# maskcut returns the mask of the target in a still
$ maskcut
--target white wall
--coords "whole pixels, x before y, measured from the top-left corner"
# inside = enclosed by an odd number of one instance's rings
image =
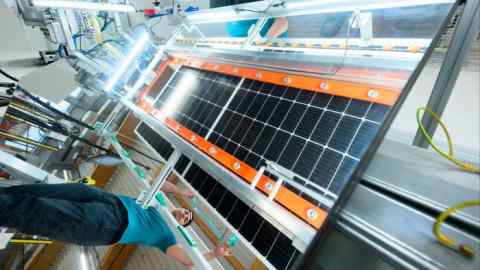
[[[470,159],[478,160],[480,153],[480,61],[480,40],[477,39],[474,43],[466,57],[452,94],[442,118],[445,123],[448,127],[453,138],[456,149],[464,156]],[[393,139],[410,144],[413,140],[417,129],[416,116],[416,111],[418,107],[426,106],[429,97],[439,71],[443,56],[434,56],[429,62],[421,74],[419,78],[393,124],[388,136]],[[441,146],[446,146],[446,139],[439,128],[434,138]]]

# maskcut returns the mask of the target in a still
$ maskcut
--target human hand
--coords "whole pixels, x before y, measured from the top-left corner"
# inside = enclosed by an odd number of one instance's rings
[[[182,190],[181,193],[181,195],[187,198],[191,198],[190,199],[194,197],[194,193],[192,191],[186,190]]]
[[[212,250],[213,254],[217,257],[231,256],[232,254],[232,252],[230,248],[229,248],[227,244],[222,244],[216,247]]]

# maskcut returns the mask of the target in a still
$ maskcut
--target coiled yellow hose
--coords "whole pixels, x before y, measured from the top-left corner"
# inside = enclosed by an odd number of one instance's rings
[[[423,135],[432,148],[439,154],[452,162],[463,170],[472,173],[480,173],[480,168],[472,164],[466,163],[460,160],[454,156],[453,141],[449,132],[446,126],[438,115],[429,108],[425,107],[417,108],[416,116],[418,125]],[[433,232],[439,242],[445,246],[455,250],[465,257],[472,258],[475,254],[473,248],[465,244],[458,244],[441,231],[441,226],[452,213],[464,208],[476,206],[480,206],[480,200],[468,200],[455,205],[447,209],[437,217],[433,227]],[[441,127],[447,138],[448,144],[448,153],[442,150],[434,143],[432,138],[423,125],[421,121],[421,116],[422,112],[427,112],[436,120]]]

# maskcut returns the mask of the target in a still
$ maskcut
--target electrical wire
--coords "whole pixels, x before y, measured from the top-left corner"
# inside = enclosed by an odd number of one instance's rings
[[[14,244],[51,244],[54,242],[49,240],[45,240],[27,239],[12,239],[8,242]]]
[[[449,160],[463,170],[468,172],[475,173],[480,173],[480,168],[472,164],[464,162],[455,157],[453,145],[453,141],[449,132],[446,126],[438,115],[429,108],[425,107],[417,108],[416,116],[417,122],[421,132],[427,141],[434,150],[440,155]],[[421,120],[422,112],[426,112],[430,114],[441,127],[443,131],[447,138],[448,144],[448,153],[439,148],[433,141],[432,137],[428,133],[423,124]]]
[[[0,136],[5,137],[10,139],[19,141],[24,143],[29,144],[46,149],[47,150],[55,152],[59,151],[61,149],[56,148],[56,147],[38,142],[25,137],[20,136],[7,132],[0,130]]]
[[[1,74],[11,80],[17,82],[19,82],[19,79],[9,74],[2,69],[0,67],[0,74]]]
[[[432,148],[439,154],[452,162],[463,170],[469,172],[476,173],[480,173],[480,168],[476,167],[475,165],[463,162],[454,156],[453,141],[447,127],[443,122],[439,116],[428,107],[422,107],[417,109],[416,116],[417,122],[421,132]],[[433,233],[439,243],[449,248],[458,251],[463,256],[467,258],[472,258],[475,254],[474,249],[466,244],[458,244],[441,231],[441,226],[450,215],[455,212],[464,208],[476,206],[480,206],[480,200],[466,200],[447,209],[437,216],[436,220],[433,227]],[[421,120],[422,112],[426,112],[430,114],[441,127],[447,138],[448,144],[448,153],[442,150],[434,143],[432,138],[425,128]]]
[[[470,246],[466,244],[461,244],[463,243],[458,244],[441,231],[441,226],[450,215],[455,212],[464,208],[476,206],[480,206],[480,200],[468,200],[455,205],[449,208],[440,214],[436,219],[435,223],[433,227],[433,232],[439,242],[445,246],[457,251],[463,256],[468,258],[472,258],[475,254],[474,249]]]
[[[354,13],[354,15],[351,19],[350,23],[347,26],[345,44],[345,46],[341,62],[339,64],[333,72],[329,74],[325,74],[331,76],[333,76],[332,77],[336,75],[340,69],[344,66],[347,56],[349,49],[349,45],[351,32],[351,28],[352,28],[355,21],[358,20],[358,14],[356,13]]]

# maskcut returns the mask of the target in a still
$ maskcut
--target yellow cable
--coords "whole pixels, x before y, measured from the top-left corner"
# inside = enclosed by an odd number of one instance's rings
[[[449,132],[446,126],[438,115],[429,108],[425,107],[417,108],[416,117],[418,125],[423,135],[432,148],[439,154],[455,164],[463,170],[474,173],[480,173],[480,168],[472,164],[466,163],[456,158],[454,154],[453,145],[453,141]],[[433,232],[439,242],[445,246],[458,251],[463,257],[472,258],[475,254],[473,248],[465,244],[458,244],[441,231],[441,226],[451,214],[461,209],[480,205],[480,200],[468,200],[455,205],[447,209],[437,217],[433,227]],[[421,112],[427,112],[434,118],[441,127],[447,138],[448,144],[448,153],[442,150],[434,143],[432,138],[423,125],[421,119]]]
[[[417,122],[422,133],[425,138],[432,148],[439,154],[452,162],[462,169],[469,172],[476,173],[480,173],[480,168],[472,164],[464,162],[455,157],[453,147],[453,142],[449,132],[446,126],[437,114],[430,109],[426,107],[422,107],[417,109],[416,118],[417,118]],[[438,122],[445,134],[447,138],[448,144],[448,153],[439,148],[433,141],[432,137],[428,133],[422,123],[421,118],[421,113],[424,111],[428,113]]]
[[[59,151],[60,149],[55,147],[40,143],[36,141],[31,140],[27,138],[19,136],[6,132],[0,130],[0,136],[23,142],[27,144],[30,144],[36,146],[55,152]]]
[[[475,254],[473,248],[465,244],[459,244],[457,245],[455,241],[449,238],[446,234],[442,233],[441,229],[441,225],[448,217],[448,216],[457,211],[464,208],[476,206],[480,206],[480,200],[469,200],[460,203],[449,208],[440,214],[437,218],[435,223],[433,227],[433,232],[439,242],[444,245],[450,248],[458,251],[463,256],[468,258],[472,258]]]
[[[103,43],[103,39],[101,31],[100,26],[96,18],[91,15],[88,18],[95,32],[95,38],[97,43],[99,44]]]
[[[53,242],[54,241],[46,240],[36,240],[18,239],[12,239],[8,242],[10,243],[17,244],[52,244]]]

